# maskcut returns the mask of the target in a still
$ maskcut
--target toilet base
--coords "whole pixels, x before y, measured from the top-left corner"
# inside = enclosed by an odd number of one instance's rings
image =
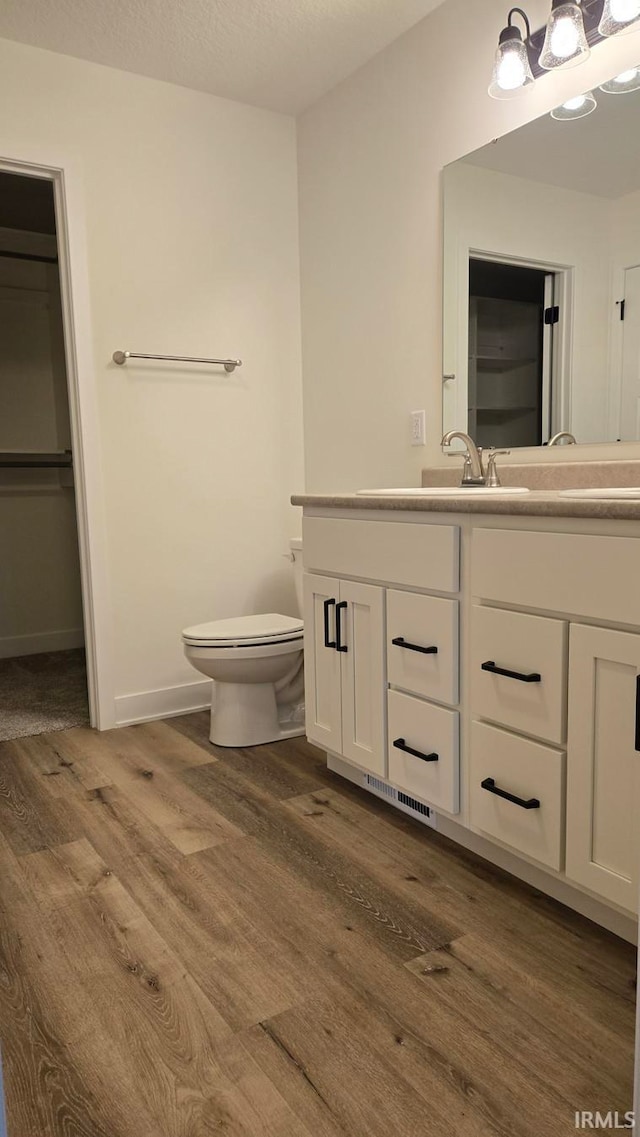
[[[273,683],[257,684],[239,684],[219,682],[215,685],[210,724],[210,741],[217,746],[235,748],[249,747],[305,735],[304,722],[281,721]]]

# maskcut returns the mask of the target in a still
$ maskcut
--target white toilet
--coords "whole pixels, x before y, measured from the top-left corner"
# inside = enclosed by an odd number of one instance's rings
[[[185,655],[194,668],[215,681],[211,714],[210,739],[215,745],[231,747],[253,746],[305,734],[304,720],[303,623],[301,619],[271,613],[219,620],[187,628],[182,634]],[[302,610],[302,539],[291,539],[290,543],[299,609]]]

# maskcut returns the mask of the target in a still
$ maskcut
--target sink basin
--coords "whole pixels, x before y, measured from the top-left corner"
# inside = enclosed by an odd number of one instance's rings
[[[521,494],[531,492],[525,487],[516,487],[512,486],[502,487],[476,486],[472,487],[449,486],[445,487],[420,487],[376,489],[366,489],[357,491],[358,495],[377,496],[440,497],[459,497],[488,496]]]
[[[636,500],[640,501],[640,487],[602,487],[590,489],[570,489],[558,491],[558,496],[582,500]]]

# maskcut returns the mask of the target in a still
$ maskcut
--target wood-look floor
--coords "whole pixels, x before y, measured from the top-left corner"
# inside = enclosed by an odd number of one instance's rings
[[[635,957],[631,947],[326,771],[321,753],[299,740],[243,751],[215,750],[208,743],[206,714],[99,734],[81,728],[0,745],[0,1021],[10,1137],[530,1137],[558,1137],[576,1133],[574,1111],[631,1109]]]

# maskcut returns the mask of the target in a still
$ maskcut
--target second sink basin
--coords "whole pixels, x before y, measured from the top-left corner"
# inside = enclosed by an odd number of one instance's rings
[[[417,497],[456,497],[487,496],[521,494],[531,492],[525,487],[506,486],[502,487],[476,486],[472,487],[451,486],[443,487],[426,487],[374,489],[365,489],[357,491],[357,495],[394,497],[398,496]]]
[[[558,496],[580,500],[636,500],[640,501],[640,487],[601,487],[589,489],[568,489],[558,491]]]

